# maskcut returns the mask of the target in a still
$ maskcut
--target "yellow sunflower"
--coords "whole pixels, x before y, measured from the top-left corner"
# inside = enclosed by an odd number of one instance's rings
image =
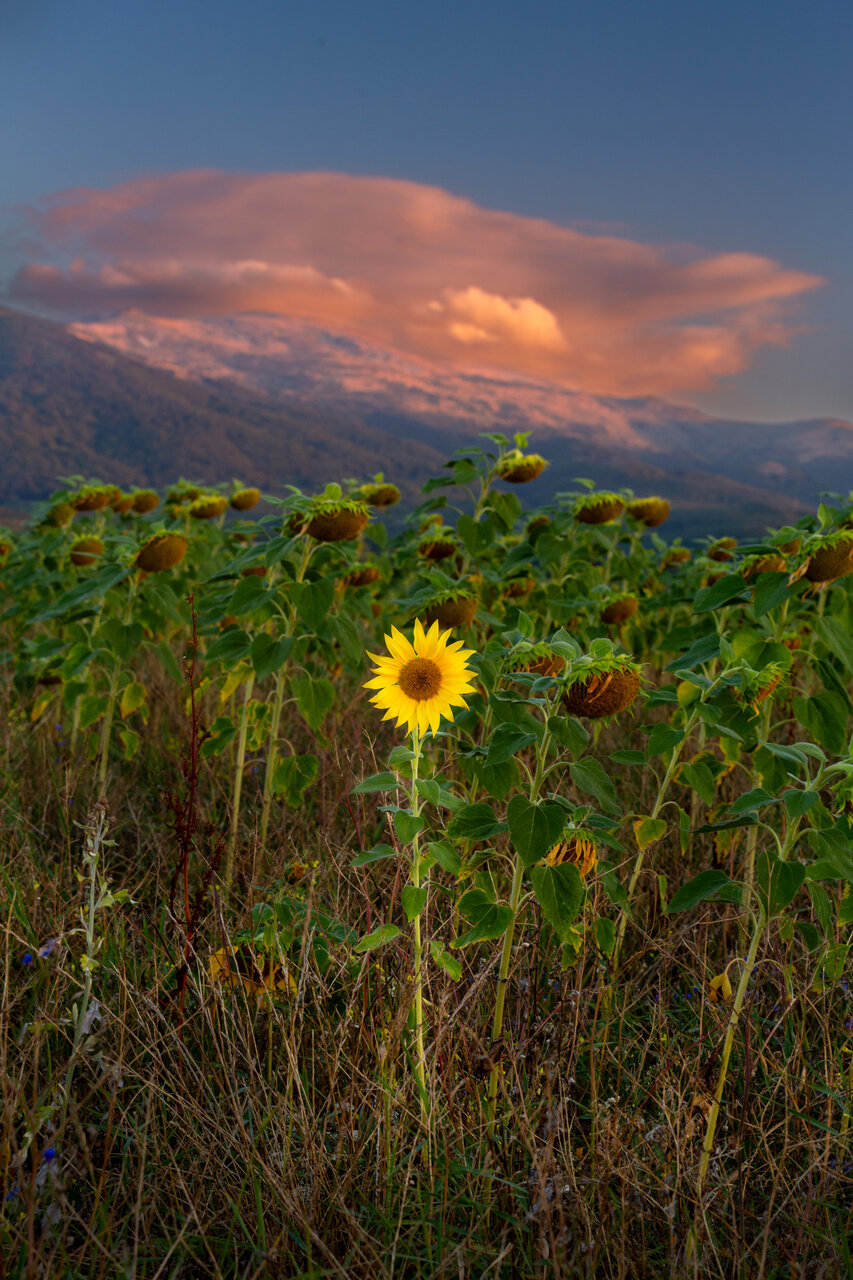
[[[473,692],[472,673],[465,662],[475,651],[462,648],[463,640],[448,643],[450,631],[441,632],[437,620],[426,632],[418,619],[414,625],[414,643],[409,642],[396,627],[384,638],[391,657],[368,654],[375,664],[374,677],[363,686],[377,691],[370,700],[385,712],[383,719],[397,719],[397,728],[406,723],[407,731],[424,733],[429,729],[437,733],[442,716],[453,719],[453,707],[465,708],[467,704],[461,695]]]

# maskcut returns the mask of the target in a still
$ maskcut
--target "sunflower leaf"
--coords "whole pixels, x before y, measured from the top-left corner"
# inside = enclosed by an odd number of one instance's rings
[[[375,950],[393,941],[402,935],[402,931],[398,926],[389,923],[381,926],[375,930],[363,936],[356,944],[354,948],[355,953],[360,954]]]

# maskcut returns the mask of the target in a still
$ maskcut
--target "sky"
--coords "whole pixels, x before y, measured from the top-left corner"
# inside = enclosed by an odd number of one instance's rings
[[[511,369],[598,393],[665,396],[715,413],[768,420],[853,415],[853,153],[853,7],[846,3],[715,4],[624,0],[410,5],[373,0],[149,0],[143,5],[120,0],[6,0],[0,11],[0,119],[13,125],[0,130],[0,299],[69,320],[131,307],[173,317],[263,309],[357,329],[370,338],[452,364]]]

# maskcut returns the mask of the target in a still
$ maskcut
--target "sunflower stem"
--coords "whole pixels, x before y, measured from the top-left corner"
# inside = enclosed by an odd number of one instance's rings
[[[413,921],[414,983],[414,1006],[416,1055],[414,1069],[418,1087],[422,1124],[427,1128],[429,1112],[425,1072],[423,973],[421,918],[422,912],[418,912]],[[419,817],[421,808],[418,790],[418,780],[422,741],[419,730],[415,729],[411,735],[412,748],[414,755],[412,762],[412,783],[410,795],[410,805],[413,817]],[[416,830],[412,842],[411,883],[417,890],[420,886],[420,833]]]
[[[504,935],[499,968],[491,1036],[492,1046],[500,1039],[502,1032],[509,972],[511,961],[516,919],[521,896],[524,867],[521,859],[516,853],[509,903],[513,916]],[[545,763],[551,739],[551,732],[546,728],[537,751],[536,769],[531,784],[529,796],[531,803],[537,803],[545,772]],[[496,1061],[490,1072],[486,1106],[486,1116],[490,1133],[494,1132],[497,1093],[501,1065]]]
[[[275,769],[278,762],[278,742],[288,664],[284,663],[280,668],[277,675],[270,729],[268,740],[264,780],[262,810],[259,839],[261,849],[265,848],[270,817]],[[294,581],[300,585],[303,581],[313,549],[310,539],[305,535],[302,557]],[[284,629],[284,636],[289,637],[294,633],[297,611],[294,603]]]
[[[702,1213],[702,1194],[713,1148],[714,1138],[733,1045],[734,1036],[740,1016],[749,980],[754,968],[757,951],[766,921],[761,909],[755,919],[752,937],[736,993],[724,1040],[714,1100],[709,1111],[696,1185],[697,1212]]]
[[[230,890],[233,876],[239,825],[239,814],[245,762],[249,710],[254,682],[254,671],[244,685],[244,698],[239,733],[237,757],[232,795],[232,808],[231,825],[224,877],[224,887],[227,894]]]
[[[106,781],[110,740],[121,665],[119,657],[116,653],[110,680],[108,699],[101,731],[100,756],[97,778],[98,794],[103,793]],[[131,619],[134,600],[140,576],[134,573],[131,579],[123,621],[126,627]]]
[[[635,889],[645,860],[645,849],[640,849],[635,860],[627,890],[626,899],[619,916],[611,965],[611,981],[604,1007],[608,1009],[614,992],[628,920],[628,914]],[[663,778],[660,784],[650,816],[652,820],[656,819],[662,807],[674,773],[680,759],[683,748],[687,742],[698,712],[694,709],[690,714],[685,724],[684,735],[680,743],[674,747]]]

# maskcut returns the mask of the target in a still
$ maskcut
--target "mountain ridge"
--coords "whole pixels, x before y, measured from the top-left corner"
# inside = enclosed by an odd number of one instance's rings
[[[103,325],[128,325],[128,318],[69,327],[0,307],[0,444],[7,460],[0,477],[0,504],[8,510],[47,496],[63,475],[82,473],[120,484],[164,485],[182,474],[211,483],[235,477],[279,493],[288,482],[310,491],[333,479],[364,479],[382,469],[415,501],[420,484],[458,448],[473,443],[483,429],[533,429],[532,445],[552,462],[542,478],[522,491],[527,504],[545,502],[586,474],[600,486],[660,492],[674,503],[669,533],[733,532],[739,537],[791,521],[811,507],[819,487],[853,475],[853,428],[833,420],[777,427],[750,423],[748,440],[742,423],[727,423],[659,401],[593,397],[510,376],[444,374],[421,359],[401,368],[393,351],[366,352],[368,345],[347,335],[327,334],[319,349],[316,327],[293,324],[270,339],[272,351],[242,351],[246,328],[243,316],[221,324],[225,339],[207,347],[208,368],[165,368],[164,359],[180,365],[181,352],[173,346],[142,358],[103,341]],[[136,340],[164,337],[147,317],[137,321]],[[525,414],[518,388],[534,395],[534,413]],[[562,421],[556,408],[573,404],[576,418]],[[767,455],[770,441],[783,445],[781,462]],[[407,369],[414,363],[420,382],[406,383]],[[290,361],[282,360],[281,342],[291,342]],[[377,363],[384,379],[380,393],[375,387]],[[237,378],[227,374],[231,361],[239,365]]]

